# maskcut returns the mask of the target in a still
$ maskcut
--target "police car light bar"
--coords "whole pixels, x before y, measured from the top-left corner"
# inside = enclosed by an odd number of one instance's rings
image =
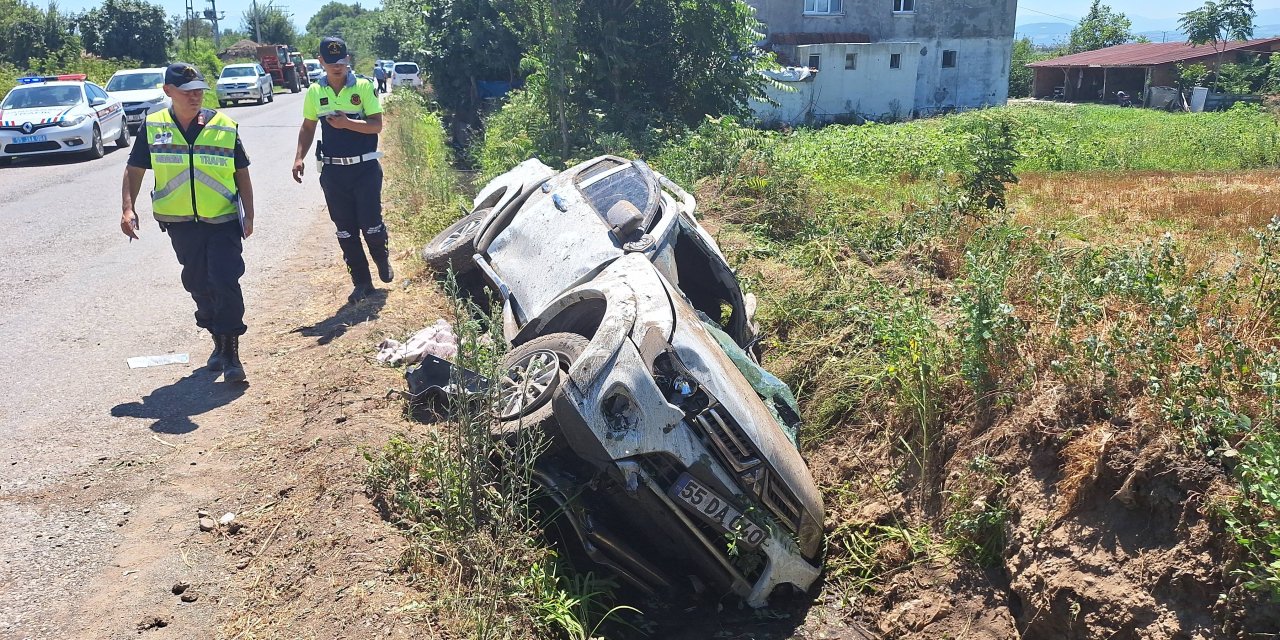
[[[22,77],[18,79],[19,84],[30,84],[54,81],[83,81],[87,79],[87,74],[64,74],[53,76],[34,76]]]

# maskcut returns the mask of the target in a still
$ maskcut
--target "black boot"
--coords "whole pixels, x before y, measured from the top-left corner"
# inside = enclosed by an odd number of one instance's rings
[[[375,260],[380,280],[384,283],[391,283],[394,279],[394,272],[388,256],[379,261],[380,260]]]
[[[226,382],[241,382],[246,380],[246,375],[239,358],[238,347],[239,336],[223,336],[223,380]]]
[[[214,348],[206,363],[207,370],[215,372],[222,371],[224,367],[224,360],[223,356],[224,352],[224,337],[211,334],[214,344]]]
[[[356,284],[348,297],[348,304],[355,304],[367,297],[375,292],[375,289],[371,282],[362,283]]]

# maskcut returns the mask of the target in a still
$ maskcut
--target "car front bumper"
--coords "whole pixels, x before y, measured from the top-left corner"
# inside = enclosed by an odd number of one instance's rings
[[[226,89],[219,87],[216,91],[218,101],[230,101],[253,100],[261,99],[265,93],[259,88],[255,86],[254,87],[244,88]]]
[[[0,130],[0,157],[13,157],[52,154],[88,150],[92,144],[93,129],[95,120],[87,119],[79,125],[72,127],[49,126],[39,129],[27,134],[19,130]]]

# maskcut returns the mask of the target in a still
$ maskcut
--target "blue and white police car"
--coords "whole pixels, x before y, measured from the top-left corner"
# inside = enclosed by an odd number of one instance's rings
[[[125,112],[121,102],[109,96],[105,90],[87,79],[83,74],[19,78],[19,85],[11,89],[0,104],[0,163],[8,163],[15,157],[61,153],[83,153],[92,159],[100,158],[105,154],[104,140],[111,140],[122,149],[130,144],[130,133],[125,121]]]

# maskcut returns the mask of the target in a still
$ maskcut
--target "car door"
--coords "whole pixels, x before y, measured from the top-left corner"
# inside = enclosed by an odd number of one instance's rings
[[[120,127],[124,126],[124,112],[120,102],[112,98],[100,87],[93,83],[86,83],[85,88],[89,103],[99,121],[99,126],[104,140],[112,140],[120,135]]]
[[[266,73],[264,69],[259,65],[255,65],[255,70],[257,74],[257,79],[258,87],[264,97],[265,97],[272,92],[271,85],[272,81],[270,75]]]

